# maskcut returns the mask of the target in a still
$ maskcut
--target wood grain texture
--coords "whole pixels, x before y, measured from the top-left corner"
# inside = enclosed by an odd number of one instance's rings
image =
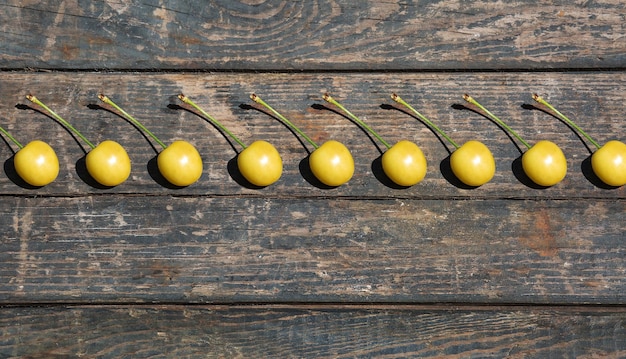
[[[99,196],[48,198],[5,197],[0,204],[0,227],[5,228],[0,257],[0,303],[205,303],[378,302],[429,303],[433,302],[547,304],[626,304],[624,249],[624,202],[567,200],[426,200],[286,199],[221,197],[190,197],[109,195]]]
[[[55,183],[40,189],[23,188],[11,179],[10,146],[1,146],[0,153],[7,162],[0,177],[2,228],[7,228],[3,243],[0,297],[3,303],[214,302],[419,302],[624,304],[624,189],[603,189],[587,178],[581,166],[590,153],[584,142],[560,121],[530,105],[530,93],[537,90],[600,140],[623,139],[622,102],[624,75],[618,72],[593,73],[365,74],[190,74],[2,73],[2,123],[24,142],[43,137],[58,150],[63,173]],[[528,139],[551,139],[563,147],[572,170],[564,182],[552,188],[538,190],[518,179],[511,168],[520,151],[501,129],[478,113],[461,106],[463,92],[470,92]],[[227,169],[237,150],[208,122],[180,107],[175,94],[184,91],[247,142],[262,138],[275,144],[284,157],[285,175],[276,185],[261,189],[243,187]],[[460,142],[480,138],[493,150],[500,170],[492,182],[477,189],[458,188],[440,166],[450,149],[418,120],[390,105],[389,93],[399,92]],[[319,98],[327,90],[392,142],[406,137],[420,144],[431,164],[425,181],[406,190],[389,187],[372,172],[372,163],[380,154],[380,146],[368,138],[363,131]],[[248,95],[256,92],[299,125],[317,141],[340,138],[353,151],[358,169],[352,182],[335,189],[317,188],[299,167],[308,150],[282,123],[252,105]],[[122,142],[136,165],[129,181],[112,189],[93,188],[77,166],[85,148],[58,124],[26,103],[23,96],[31,91],[96,142],[109,138]],[[179,190],[161,185],[151,162],[159,149],[122,118],[98,104],[97,92],[107,93],[166,142],[182,137],[197,145],[205,161],[206,171],[199,183]]]
[[[293,1],[214,1],[204,4],[186,1],[110,1],[86,2],[59,0],[45,2],[9,0],[0,5],[0,43],[4,44],[0,58],[0,68],[11,69],[34,68],[59,69],[151,69],[292,70],[424,70],[598,68],[624,67],[626,49],[623,4],[620,0],[535,2],[530,0],[497,2],[485,1],[363,1],[339,0]]]
[[[11,160],[16,147],[5,138],[0,147],[0,342],[0,358],[116,357],[333,357],[482,357],[625,357],[625,188],[606,188],[593,176],[589,164],[591,145],[532,101],[530,93],[539,92],[602,143],[612,139],[625,140],[624,104],[626,47],[623,2],[616,0],[566,2],[498,1],[263,1],[139,1],[7,0],[0,5],[0,123],[24,143],[41,138],[56,148],[62,168],[58,180],[44,188],[30,188],[18,179]],[[275,144],[286,164],[282,179],[265,189],[244,184],[233,163],[239,147],[175,98],[183,91],[248,143],[261,138]],[[471,94],[532,143],[543,139],[555,141],[565,152],[570,167],[565,181],[551,188],[539,189],[524,178],[519,165],[520,145],[462,99],[463,92]],[[276,119],[248,100],[254,91],[297,124],[318,143],[337,138],[349,147],[356,161],[356,175],[347,185],[327,189],[313,181],[305,160],[311,148]],[[186,188],[173,188],[162,181],[154,162],[160,147],[96,99],[99,92],[106,93],[167,143],[182,138],[199,147],[205,169],[199,182]],[[389,98],[396,91],[460,143],[479,138],[493,151],[498,170],[492,182],[472,190],[453,179],[446,161],[452,147]],[[426,180],[410,188],[395,188],[383,175],[378,161],[384,147],[320,97],[329,92],[392,143],[405,138],[419,143],[429,162]],[[32,92],[78,127],[91,141],[117,140],[127,149],[134,164],[130,180],[115,188],[98,187],[85,171],[86,145],[25,99]]]
[[[83,307],[5,308],[0,311],[0,355],[9,358],[46,358],[79,357],[124,358],[130,357],[231,358],[344,358],[365,357],[388,358],[408,357],[485,358],[526,358],[530,357],[575,358],[622,357],[626,352],[626,315],[621,311],[602,311],[535,309],[502,309],[498,310],[370,308],[284,307],[211,307],[159,306],[103,307]]]
[[[10,160],[15,146],[0,146],[0,157],[5,163],[0,181],[0,193],[7,195],[75,196],[116,193],[166,195],[240,195],[276,198],[328,197],[437,199],[542,199],[624,199],[624,188],[606,189],[592,175],[587,161],[592,149],[566,125],[533,104],[532,92],[540,93],[602,143],[611,139],[626,140],[626,126],[623,117],[623,95],[626,91],[626,75],[620,72],[578,73],[541,73],[347,74],[332,73],[318,74],[182,74],[10,73],[1,74],[0,123],[23,142],[39,139],[47,140],[57,151],[61,162],[61,174],[54,184],[38,189],[23,188],[15,177]],[[259,190],[243,185],[230,164],[241,149],[231,143],[207,121],[188,111],[176,97],[182,90],[247,143],[261,139],[272,142],[283,156],[284,176],[274,185]],[[170,189],[160,180],[153,160],[160,148],[97,99],[97,92],[104,92],[141,121],[166,143],[183,138],[197,146],[203,158],[205,170],[199,182],[184,189]],[[465,104],[461,96],[467,91],[505,121],[531,143],[543,139],[554,141],[562,148],[568,160],[569,171],[565,180],[552,188],[538,189],[525,179],[516,159],[521,155],[520,146],[495,124]],[[27,93],[33,93],[68,120],[95,143],[112,138],[127,148],[134,166],[129,181],[110,189],[96,188],[86,175],[80,161],[88,147],[25,99]],[[347,185],[332,189],[318,187],[303,161],[312,149],[278,120],[261,111],[248,97],[254,91],[320,143],[332,139],[341,140],[352,151],[356,166],[355,176]],[[492,151],[496,160],[497,174],[491,182],[474,190],[461,187],[444,164],[453,147],[435,134],[420,121],[396,106],[390,98],[392,91],[400,94],[459,143],[474,139],[482,140]],[[330,93],[392,143],[404,139],[413,140],[423,149],[429,163],[427,177],[419,185],[404,189],[395,188],[384,177],[377,161],[384,147],[321,98],[324,91]]]

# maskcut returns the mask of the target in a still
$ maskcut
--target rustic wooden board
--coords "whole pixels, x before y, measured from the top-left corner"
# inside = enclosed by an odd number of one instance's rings
[[[623,39],[625,18],[622,1],[614,0],[539,3],[529,0],[510,2],[475,1],[351,1],[218,1],[205,4],[183,1],[114,1],[84,2],[60,0],[42,2],[9,0],[0,5],[0,43],[4,44],[0,58],[0,68],[10,69],[33,68],[60,69],[165,69],[280,70],[424,70],[598,68],[624,67],[626,43]]]
[[[97,195],[76,197],[5,197],[0,204],[0,227],[5,228],[0,256],[0,302],[4,304],[21,303],[252,303],[329,302],[428,303],[435,302],[545,304],[626,304],[624,248],[624,202],[569,200],[501,200],[295,199],[264,198]]]
[[[0,146],[0,157],[5,163],[0,180],[0,193],[6,195],[57,196],[118,193],[168,195],[242,195],[270,197],[438,198],[591,199],[599,198],[624,199],[624,188],[608,190],[592,178],[587,159],[591,152],[589,146],[566,125],[533,105],[532,92],[539,92],[602,143],[611,139],[625,140],[626,127],[623,118],[623,95],[626,91],[626,74],[618,72],[578,73],[375,73],[272,74],[206,73],[198,74],[52,73],[5,72],[0,75],[0,123],[23,142],[39,139],[47,140],[57,151],[61,162],[61,174],[55,183],[40,189],[21,188],[9,161],[16,146]],[[176,96],[181,90],[221,121],[247,143],[260,139],[273,142],[283,157],[284,175],[275,185],[262,189],[244,187],[229,167],[238,149],[208,122],[182,107]],[[521,153],[519,147],[494,123],[465,106],[462,95],[469,92],[532,143],[541,139],[552,140],[562,147],[568,159],[569,173],[563,182],[549,189],[538,189],[523,178],[515,164]],[[79,165],[87,147],[25,99],[27,93],[33,93],[72,123],[94,142],[112,138],[126,147],[135,166],[130,179],[114,189],[94,188]],[[163,185],[152,162],[160,148],[126,121],[106,109],[97,98],[98,92],[104,92],[141,121],[166,143],[181,138],[196,144],[203,157],[205,170],[199,182],[185,189],[172,189]],[[351,150],[356,162],[356,174],[348,184],[334,189],[318,188],[303,162],[312,146],[303,143],[280,122],[259,109],[249,98],[251,92],[256,92],[294,122],[319,143],[332,139],[342,140]],[[375,163],[383,148],[320,97],[326,90],[392,143],[407,138],[419,144],[429,161],[428,174],[423,182],[410,188],[399,189],[389,185]],[[453,147],[437,136],[422,123],[396,106],[390,98],[392,91],[400,94],[460,143],[473,139],[482,140],[494,153],[498,170],[493,180],[480,188],[470,190],[458,185],[444,164]]]
[[[625,140],[624,109],[626,47],[623,2],[616,0],[557,3],[469,1],[214,1],[203,4],[185,1],[102,2],[9,0],[0,5],[0,123],[23,142],[43,138],[56,149],[62,166],[58,180],[45,188],[29,188],[17,178],[11,161],[15,146],[4,137],[0,147],[0,227],[0,357],[390,357],[626,357],[624,261],[625,189],[604,187],[589,171],[590,146],[567,126],[533,104],[530,93],[539,92],[601,142],[613,139]],[[175,96],[182,90],[248,143],[261,138],[277,145],[286,166],[281,180],[266,189],[243,184],[233,164],[238,148],[213,126],[181,105]],[[304,160],[312,148],[248,99],[251,92],[257,92],[319,142],[338,138],[353,151],[357,172],[350,183],[330,190],[314,182]],[[471,94],[531,142],[546,138],[560,144],[568,158],[569,174],[558,186],[541,190],[524,178],[519,169],[520,144],[461,100],[463,93]],[[205,169],[199,182],[186,188],[171,188],[160,177],[153,161],[160,148],[96,99],[103,91],[137,117],[167,143],[175,139],[189,139],[202,153]],[[446,161],[452,147],[389,99],[393,91],[401,95],[460,142],[479,138],[494,152],[498,170],[492,182],[470,190],[451,177]],[[83,164],[86,145],[24,99],[28,92],[36,95],[69,120],[94,142],[116,139],[129,151],[134,167],[129,181],[114,188],[100,188],[87,175]],[[320,97],[328,91],[391,142],[407,138],[419,144],[429,161],[427,179],[412,188],[396,188],[382,175],[378,160],[383,147]]]
[[[592,358],[603,357],[621,357],[626,355],[626,315],[622,310],[565,309],[541,308],[537,309],[499,308],[495,309],[371,307],[275,307],[153,306],[107,307],[79,307],[5,308],[0,311],[0,353],[1,357],[42,358],[83,357],[150,357],[283,358],[342,358],[365,357],[389,358],[406,357],[445,357],[450,358],[473,357],[489,358],[562,357]]]
[[[2,123],[24,142],[44,138],[58,150],[63,173],[55,183],[40,189],[22,188],[11,173],[9,145],[0,147],[0,153],[6,161],[0,183],[3,228],[8,228],[3,240],[1,301],[7,304],[61,302],[288,302],[292,301],[355,302],[591,303],[623,304],[624,189],[604,189],[588,179],[581,167],[590,150],[566,125],[531,106],[530,93],[537,90],[601,141],[624,136],[623,112],[624,74],[619,72],[561,73],[299,74],[207,74],[51,73],[4,72],[0,83]],[[247,141],[265,139],[275,143],[283,155],[286,173],[277,184],[263,189],[243,187],[227,169],[236,151],[212,125],[180,107],[175,95],[182,90]],[[509,137],[491,121],[463,106],[461,95],[468,91],[528,139],[551,139],[563,147],[572,170],[564,182],[550,189],[536,189],[519,180],[511,168],[520,151]],[[308,150],[283,124],[250,104],[249,93],[256,92],[296,122],[317,141],[340,138],[353,150],[358,171],[350,184],[334,189],[316,188],[298,167]],[[477,189],[458,188],[440,168],[450,148],[415,118],[391,106],[390,92],[398,92],[461,142],[478,138],[486,142],[496,156],[500,170],[492,182]],[[327,90],[392,142],[406,137],[419,143],[431,163],[425,182],[404,190],[390,187],[372,172],[372,163],[380,154],[379,146],[319,97]],[[157,153],[148,140],[127,122],[100,106],[96,94],[103,90],[167,142],[182,137],[198,145],[207,166],[202,180],[188,188],[172,189],[162,185],[148,166]],[[84,154],[80,144],[67,131],[27,103],[23,96],[32,91],[96,142],[109,138],[122,142],[136,165],[129,182],[111,189],[94,188],[77,170],[77,163]]]

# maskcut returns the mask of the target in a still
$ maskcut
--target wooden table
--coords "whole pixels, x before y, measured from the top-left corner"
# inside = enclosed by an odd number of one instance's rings
[[[626,140],[625,104],[626,82],[626,13],[622,1],[606,0],[565,3],[450,1],[214,1],[204,5],[191,1],[5,1],[0,4],[0,124],[21,141],[45,140],[57,150],[61,168],[58,180],[42,188],[29,188],[17,179],[11,160],[16,148],[5,136],[0,152],[4,165],[0,180],[1,246],[0,257],[0,357],[47,358],[74,357],[264,357],[268,358],[357,357],[626,357],[625,188],[606,188],[593,177],[588,160],[595,147],[532,100],[531,93],[540,93],[602,143],[611,139]],[[183,91],[247,143],[260,139],[272,142],[283,156],[284,174],[276,184],[261,189],[242,185],[232,164],[240,147],[175,97]],[[350,148],[355,160],[355,175],[349,183],[332,189],[316,186],[304,161],[312,147],[248,98],[254,91],[320,143],[335,138]],[[411,188],[396,188],[382,177],[378,160],[384,147],[320,97],[327,91],[392,143],[405,138],[418,143],[429,161],[426,179]],[[202,154],[205,170],[199,182],[185,188],[172,188],[161,182],[153,160],[161,147],[96,98],[102,91],[168,143],[179,138],[192,142]],[[568,176],[556,186],[540,189],[524,180],[518,164],[523,146],[461,98],[467,92],[531,142],[547,139],[558,143],[568,159]],[[89,147],[24,97],[32,92],[95,143],[112,138],[128,150],[134,166],[129,180],[114,188],[100,188],[84,174],[84,156]],[[498,168],[492,182],[468,190],[450,176],[447,159],[454,147],[389,98],[395,91],[457,141],[481,140],[492,150]]]

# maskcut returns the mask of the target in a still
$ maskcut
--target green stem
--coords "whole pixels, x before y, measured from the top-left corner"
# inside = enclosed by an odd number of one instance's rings
[[[157,137],[142,124],[137,120],[121,108],[106,96],[103,94],[98,94],[98,98],[105,103],[115,108],[134,124],[141,129],[146,133],[160,145],[164,149],[168,147]]]
[[[444,132],[431,121],[416,110],[410,105],[401,98],[401,97],[394,93],[391,96],[392,99],[398,103],[406,107],[414,113],[417,117],[428,125],[432,128],[438,133],[450,142],[457,150],[460,146],[454,141]]]
[[[537,94],[533,94],[532,96],[534,100],[543,105],[547,107],[559,116],[563,120],[568,124],[578,131],[599,150],[601,147],[598,142],[594,141],[591,137],[576,124],[546,101]]]
[[[76,129],[68,122],[60,116],[53,111],[38,99],[34,96],[29,94],[26,97],[28,100],[36,104],[46,110],[50,114],[58,121],[68,128],[82,139],[86,143],[92,148],[90,149],[95,149],[96,146],[92,143]]]
[[[489,117],[497,123],[508,131],[523,144],[529,149],[532,147],[530,144],[523,139],[511,128],[505,123],[496,116],[489,111],[479,103],[466,93],[463,97],[467,102],[476,106],[486,113]]]
[[[224,126],[218,121],[210,115],[197,105],[190,99],[181,93],[178,96],[179,99],[185,103],[193,107],[220,129],[227,134],[244,149],[248,147]]]
[[[9,132],[4,129],[5,128],[0,127],[0,132],[4,134],[7,137],[16,145],[21,149],[25,148],[24,147],[21,143],[14,138]]]
[[[323,99],[328,102],[336,106],[346,113],[348,116],[369,132],[381,142],[388,150],[392,146],[388,143],[377,133],[369,126],[349,111],[342,105],[333,98],[327,93],[323,95]]]
[[[253,93],[250,97],[253,101],[265,107],[294,130],[316,149],[320,148],[316,143],[296,126],[290,121],[262,100],[260,97]]]

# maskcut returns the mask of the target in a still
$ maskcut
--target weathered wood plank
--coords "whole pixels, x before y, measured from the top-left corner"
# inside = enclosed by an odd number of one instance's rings
[[[0,341],[1,357],[133,356],[296,357],[408,356],[425,357],[565,357],[626,356],[623,306],[626,302],[624,250],[624,189],[604,189],[588,174],[589,148],[565,125],[531,105],[530,92],[541,92],[601,141],[624,138],[623,108],[626,78],[622,71],[626,52],[623,4],[616,0],[562,4],[427,1],[423,2],[273,1],[214,2],[201,6],[181,1],[98,2],[10,0],[0,5],[0,122],[24,142],[40,137],[50,142],[61,156],[60,180],[42,189],[25,188],[16,178],[11,165],[11,144],[1,146],[0,200],[0,305]],[[229,164],[237,151],[212,126],[178,105],[175,95],[185,91],[245,140],[266,139],[277,145],[286,163],[284,177],[275,185],[261,190],[240,185]],[[565,182],[544,191],[532,187],[511,166],[521,152],[497,126],[461,105],[463,92],[471,93],[531,141],[549,138],[563,147],[571,168]],[[283,125],[249,104],[250,93],[255,91],[303,127],[317,141],[340,138],[353,152],[358,167],[353,181],[337,189],[317,188],[300,165],[308,150]],[[461,142],[479,137],[494,151],[499,171],[492,182],[475,190],[459,188],[442,167],[450,150],[419,121],[390,105],[389,93],[397,91]],[[152,163],[157,150],[129,124],[98,105],[97,92],[109,94],[167,142],[182,137],[199,146],[206,170],[197,185],[175,190],[162,184]],[[135,166],[130,181],[110,190],[94,187],[80,165],[85,146],[43,114],[26,105],[24,94],[32,91],[97,142],[112,137],[128,149]],[[408,189],[392,188],[373,163],[382,148],[320,99],[327,90],[392,142],[406,137],[419,143],[430,161],[426,181]],[[497,73],[492,70],[546,70],[555,69],[598,69],[594,72]],[[94,73],[94,69],[157,70],[153,73]],[[51,73],[9,72],[25,68],[65,70]],[[483,304],[533,304],[526,307],[488,307]],[[428,304],[463,303],[462,309]],[[591,303],[610,307],[558,307]],[[429,305],[370,305],[393,302]],[[453,72],[423,73],[419,70],[449,70]]]
[[[0,176],[0,193],[7,195],[73,195],[123,193],[190,195],[248,195],[274,197],[316,197],[323,196],[419,198],[624,198],[624,189],[606,190],[588,177],[590,170],[583,165],[590,152],[588,146],[568,127],[548,114],[533,108],[532,92],[541,93],[600,142],[626,139],[626,123],[623,118],[626,75],[621,72],[582,73],[482,73],[410,74],[406,73],[358,74],[325,73],[321,74],[173,74],[21,73],[0,74],[0,123],[23,142],[38,139],[46,140],[57,150],[61,163],[61,174],[54,184],[36,190],[22,188],[11,179],[12,167],[6,163]],[[241,185],[229,171],[229,164],[238,151],[208,122],[181,108],[176,95],[182,90],[248,143],[261,138],[273,142],[283,157],[284,175],[276,184],[263,189],[252,189]],[[464,91],[469,93],[506,121],[530,142],[548,138],[560,145],[568,158],[569,174],[563,182],[552,188],[540,190],[519,179],[519,169],[511,169],[521,152],[507,135],[492,122],[462,106]],[[104,190],[92,187],[76,164],[85,154],[75,139],[59,125],[41,113],[35,112],[24,96],[31,91],[72,123],[94,142],[110,139],[118,141],[127,148],[134,165],[130,179],[118,187]],[[320,143],[330,139],[340,139],[351,149],[356,163],[355,176],[348,184],[332,190],[320,188],[309,182],[307,171],[301,171],[301,163],[309,151],[282,123],[253,107],[248,95],[255,91]],[[199,182],[187,188],[174,190],[164,187],[154,176],[155,168],[149,165],[160,148],[152,146],[136,129],[113,113],[103,110],[96,95],[103,91],[141,121],[166,143],[183,138],[195,144],[203,156],[205,170]],[[420,121],[395,107],[389,95],[396,91],[460,143],[473,139],[484,141],[494,154],[498,171],[491,182],[475,190],[459,188],[441,168],[452,146],[437,137]],[[384,147],[375,143],[353,123],[326,104],[320,97],[327,90],[390,142],[406,138],[419,144],[430,163],[425,181],[408,189],[393,188],[380,176],[381,170],[372,166]],[[1,145],[0,156],[3,162],[12,157],[10,146]]]
[[[354,1],[350,0],[209,2],[205,4],[183,1],[112,1],[84,2],[60,0],[42,2],[10,0],[0,4],[0,43],[4,44],[0,58],[0,68],[95,69],[133,69],[310,70],[349,70],[484,69],[623,68],[626,51],[623,2],[616,0],[538,3],[530,0],[510,2],[473,1]]]
[[[100,357],[105,358],[140,357],[293,358],[341,358],[364,357],[390,358],[405,357],[446,357],[450,358],[473,357],[490,358],[515,357],[623,357],[626,353],[626,314],[618,310],[599,311],[580,309],[563,310],[518,308],[508,309],[444,309],[385,307],[380,308],[284,307],[218,307],[160,306],[98,307],[84,307],[4,308],[0,310],[0,356],[14,358]]]
[[[395,302],[416,303],[445,302],[466,303],[565,303],[626,304],[624,248],[624,201],[542,200],[537,201],[477,200],[418,200],[288,199],[217,197],[186,197],[109,195],[68,198],[35,198],[5,197],[0,204],[0,227],[4,229],[0,259],[0,303],[68,303],[151,302],[172,303]]]

